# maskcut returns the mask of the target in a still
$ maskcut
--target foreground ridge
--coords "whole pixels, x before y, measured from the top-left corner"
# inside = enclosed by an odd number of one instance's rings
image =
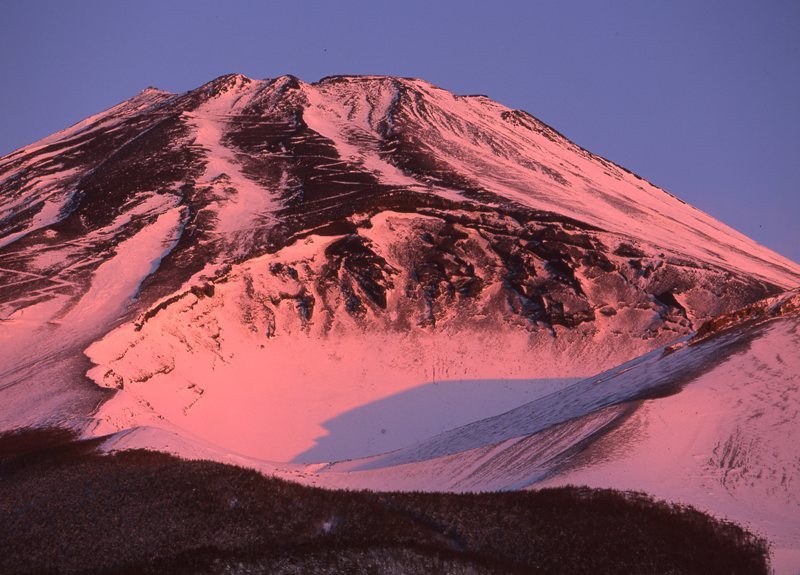
[[[183,461],[161,454],[137,450],[99,458],[86,443],[60,443],[69,437],[46,431],[0,436],[0,461],[4,495],[27,501],[26,507],[0,505],[0,540],[7,551],[0,556],[0,573],[40,572],[55,569],[63,573],[105,573],[110,569],[141,573],[218,573],[234,570],[238,573],[363,573],[402,569],[406,573],[450,572],[467,574],[629,572],[734,573],[768,573],[766,543],[735,525],[710,518],[694,510],[658,502],[640,494],[572,488],[481,495],[339,492],[308,488],[217,463]],[[60,545],[42,546],[41,540],[60,541]]]

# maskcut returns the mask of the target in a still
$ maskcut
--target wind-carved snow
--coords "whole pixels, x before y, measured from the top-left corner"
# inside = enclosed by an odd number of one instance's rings
[[[787,280],[785,274],[795,266],[792,262],[755,244],[750,239],[625,170],[576,146],[531,116],[511,110],[484,97],[459,97],[424,82],[414,81],[413,88],[425,96],[425,107],[420,109],[411,99],[403,110],[420,138],[453,173],[467,176],[486,189],[534,208],[567,215],[607,230],[624,234],[632,238],[647,238],[655,246],[686,256],[706,260],[730,269],[749,269],[764,278],[790,288],[798,284],[796,279]]]
[[[257,92],[262,84],[237,77],[232,84],[211,97],[191,112],[184,112],[184,116],[193,129],[195,136],[194,143],[205,150],[205,170],[197,185],[211,187],[215,196],[215,232],[220,235],[229,255],[243,255],[237,247],[241,242],[240,238],[252,237],[256,229],[273,226],[275,219],[273,215],[278,205],[271,192],[243,174],[241,164],[237,159],[235,151],[223,143],[227,123],[236,116],[236,112],[246,105],[250,96]]]
[[[378,81],[365,92],[358,90],[343,94],[334,87],[326,87],[303,84],[303,92],[307,100],[307,106],[303,113],[303,119],[310,129],[333,142],[341,158],[373,173],[384,183],[398,186],[425,187],[417,180],[403,172],[384,158],[385,154],[379,148],[380,140],[376,132],[381,121],[388,121],[391,106],[397,97],[397,89],[386,86],[384,82]]]
[[[39,208],[23,229],[7,234],[0,238],[0,248],[12,243],[32,232],[51,225],[59,221],[74,192],[73,184],[77,170],[71,169],[57,172],[53,174],[37,178],[29,187],[28,196],[12,197],[5,201],[0,197],[0,222],[15,212],[38,204]]]

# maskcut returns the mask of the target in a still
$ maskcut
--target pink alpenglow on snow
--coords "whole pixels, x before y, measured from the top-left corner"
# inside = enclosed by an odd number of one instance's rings
[[[797,318],[792,295],[778,296],[800,284],[800,267],[615,164],[584,150],[524,111],[510,109],[483,96],[457,96],[419,79],[335,76],[309,84],[289,75],[261,81],[229,74],[181,95],[152,89],[0,160],[0,361],[1,429],[49,425],[69,426],[87,437],[107,436],[106,449],[147,447],[245,465],[301,481],[330,486],[461,491],[522,488],[573,481],[646,490],[746,522],[771,538],[784,561],[800,548],[794,516],[797,454],[784,438],[796,433]],[[721,313],[729,330],[701,338],[695,334]]]

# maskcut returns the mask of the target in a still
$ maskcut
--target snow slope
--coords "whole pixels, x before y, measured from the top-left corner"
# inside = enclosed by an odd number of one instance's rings
[[[777,572],[794,573],[800,566],[800,448],[793,439],[800,431],[800,297],[796,291],[716,321],[700,334],[604,373],[566,387],[503,414],[457,428],[385,455],[315,467],[317,484],[353,488],[465,491],[528,488],[573,484],[643,491],[664,499],[686,503],[746,525],[772,541]]]
[[[367,331],[347,314],[328,312],[338,319],[330,326],[321,308],[327,297],[316,286],[306,291],[301,276],[317,273],[325,264],[316,259],[322,247],[338,240],[311,235],[297,245],[233,268],[222,282],[213,283],[213,295],[194,289],[155,314],[121,326],[85,351],[96,365],[88,375],[102,386],[123,390],[96,413],[98,435],[163,419],[216,445],[254,457],[278,461],[321,461],[379,453],[477,418],[495,414],[551,389],[578,369],[555,361],[539,366],[537,381],[523,379],[527,373],[530,333],[508,329],[483,332],[475,327],[457,325],[461,317],[454,309],[450,328],[440,323],[440,330],[399,330],[391,328],[391,318]],[[424,406],[439,395],[442,411],[415,409],[414,424],[390,423],[400,393],[416,391],[414,402]],[[341,437],[331,438],[327,426],[337,426],[336,417],[379,401],[387,402],[370,417],[372,424],[366,428],[358,417],[340,429]],[[565,358],[565,344],[546,334],[540,347]],[[485,348],[502,348],[494,357],[485,357]],[[457,383],[460,378],[479,379],[481,384]],[[401,215],[393,220],[396,227],[411,219]],[[132,415],[131,402],[139,406]],[[327,440],[327,451],[318,444]],[[396,261],[387,265],[401,269]]]
[[[492,278],[500,264],[487,249],[474,258],[473,272],[483,279],[480,292],[471,296],[456,294],[442,302],[408,295],[419,268],[405,259],[415,252],[419,231],[441,225],[431,218],[384,211],[361,233],[367,243],[353,245],[345,259],[358,252],[371,263],[366,273],[346,259],[335,276],[331,272],[333,249],[354,241],[352,236],[310,236],[279,251],[234,265],[223,277],[169,298],[89,347],[86,353],[96,366],[87,374],[101,386],[122,390],[115,399],[103,405],[95,417],[99,424],[93,433],[108,433],[162,418],[204,440],[248,456],[277,461],[317,461],[374,455],[473,419],[494,415],[550,388],[550,381],[584,376],[649,350],[658,338],[641,338],[640,332],[655,324],[674,326],[658,335],[663,340],[677,337],[686,329],[687,319],[661,317],[663,306],[646,299],[643,307],[615,303],[626,299],[626,287],[616,293],[588,276],[582,283],[585,294],[600,293],[597,308],[615,301],[614,314],[599,314],[590,324],[526,330],[505,320],[503,280]],[[464,392],[452,380],[483,380],[473,388],[470,401],[444,404],[450,420],[435,411],[412,407],[414,426],[389,425],[390,414],[401,406],[400,396],[414,393],[420,406],[430,401],[438,386],[449,385],[454,396]],[[374,284],[365,284],[373,306],[353,300],[353,289],[367,275]],[[356,412],[382,401],[386,414],[377,409],[371,426],[365,427]],[[463,251],[477,254],[486,240],[467,229]],[[529,385],[519,384],[512,395],[502,381],[528,379]],[[477,413],[470,405],[486,409]],[[382,307],[374,301],[383,296]],[[572,389],[565,396],[580,394]]]
[[[668,500],[689,503],[746,525],[754,531],[766,535],[772,543],[778,569],[795,573],[800,569],[800,447],[792,438],[800,437],[800,320],[796,317],[771,324],[758,333],[746,349],[713,367],[678,394],[664,399],[646,402],[617,428],[590,448],[586,453],[541,485],[582,484],[644,491]]]

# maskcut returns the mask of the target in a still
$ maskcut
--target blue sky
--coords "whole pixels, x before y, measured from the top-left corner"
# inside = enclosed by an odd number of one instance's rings
[[[382,74],[420,77],[457,93],[483,93],[509,106],[526,109],[579,144],[630,169],[797,262],[800,255],[800,1],[617,1],[439,2],[177,1],[152,2],[4,0],[0,30],[0,154],[5,154],[127,98],[150,84],[171,91],[188,90],[226,72],[240,72],[257,79],[291,73],[309,82],[331,74]]]

